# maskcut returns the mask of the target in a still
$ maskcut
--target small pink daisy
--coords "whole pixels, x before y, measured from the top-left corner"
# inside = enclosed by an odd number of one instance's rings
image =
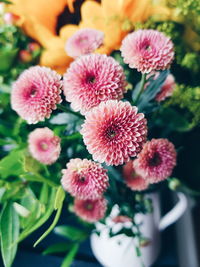
[[[159,93],[157,94],[155,99],[159,102],[163,101],[164,100],[168,97],[172,95],[174,91],[176,85],[174,77],[172,74],[169,74],[166,79]]]
[[[56,104],[61,102],[60,92],[61,94],[61,76],[51,69],[46,67],[34,66],[26,70],[22,73],[14,84],[12,89],[11,96],[11,101],[12,109],[16,111],[20,116],[30,124],[34,124],[40,121],[44,121],[45,118],[49,118],[52,110],[56,109]]]
[[[172,171],[176,164],[176,151],[174,145],[166,139],[153,139],[150,141],[146,142],[142,150],[138,155],[137,159],[135,160],[134,161],[134,167],[137,173],[140,175],[150,183],[156,183],[166,179],[167,178],[171,175]]]
[[[123,178],[125,179],[126,185],[130,188],[135,191],[140,191],[144,190],[148,188],[149,183],[139,175],[136,173],[133,165],[133,161],[131,160],[123,166]]]
[[[63,186],[64,190],[68,191],[71,195],[80,199],[94,199],[101,198],[103,193],[105,192],[108,186],[108,181],[107,170],[103,169],[101,165],[90,160],[76,158],[78,159],[71,159],[67,165],[67,169],[62,170],[63,176],[61,182]]]
[[[117,100],[121,99],[126,91],[125,87],[126,85],[125,76],[122,68],[117,61],[114,60],[114,58],[104,55],[96,54],[90,54],[82,57],[74,61],[70,66],[64,76],[64,93],[66,97],[66,100],[72,103],[71,106],[76,111],[80,111],[83,115],[93,107],[97,106],[100,102],[112,99]]]
[[[93,200],[87,199],[89,200],[85,200],[75,199],[74,204],[74,211],[76,214],[78,216],[84,220],[91,223],[95,222],[103,218],[105,215],[106,210],[107,206],[107,202],[104,198],[100,198],[100,199]]]
[[[121,50],[123,59],[125,63],[129,64],[129,68],[136,68],[140,72],[144,73],[148,73],[152,71],[160,70],[164,70],[169,68],[174,58],[174,49],[172,41],[166,36],[162,33],[156,30],[139,30],[134,32],[127,35],[122,42]]]
[[[58,158],[60,154],[61,148],[60,143],[60,139],[59,137],[54,135],[53,131],[46,127],[44,128],[38,128],[33,131],[29,134],[28,140],[29,150],[33,158],[44,164],[49,165],[53,164]]]
[[[83,55],[88,54],[93,52],[103,44],[104,34],[104,33],[98,30],[86,28],[85,29],[81,29],[79,30],[67,40],[65,48],[67,54],[71,57],[75,58]]]
[[[113,100],[108,100],[110,101],[100,103],[100,105],[96,107],[89,111],[86,115],[86,120],[82,126],[81,133],[83,137],[84,142],[87,147],[88,151],[92,154],[94,160],[102,163],[104,162],[108,165],[116,165],[116,166],[128,161],[130,157],[135,157],[140,151],[146,139],[147,131],[146,120],[143,113],[137,113],[137,107],[133,107],[129,102],[125,102]]]

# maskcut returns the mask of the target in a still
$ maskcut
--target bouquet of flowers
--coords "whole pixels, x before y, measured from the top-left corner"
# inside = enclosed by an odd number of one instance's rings
[[[139,213],[146,214],[152,213],[154,206],[148,194],[168,185],[170,189],[198,195],[200,187],[196,180],[188,181],[187,172],[181,177],[185,162],[185,137],[199,134],[198,124],[200,120],[199,51],[199,32],[190,30],[198,19],[191,14],[200,11],[189,2],[182,8],[182,2],[152,5],[149,1],[122,1],[114,6],[106,0],[101,3],[86,0],[81,7],[81,22],[77,25],[66,25],[61,28],[59,36],[49,30],[54,22],[53,15],[47,26],[36,20],[38,14],[29,17],[22,8],[20,0],[15,0],[12,5],[1,5],[6,9],[1,11],[0,64],[1,123],[0,128],[1,157],[0,164],[0,193],[1,215],[0,219],[1,251],[5,267],[10,267],[15,257],[18,244],[52,217],[54,221],[33,246],[38,244],[52,231],[68,238],[65,245],[53,245],[46,249],[45,254],[61,251],[67,253],[62,266],[70,266],[81,242],[93,232],[97,235],[101,234],[97,222],[106,227],[110,237],[123,234],[137,239],[136,253],[140,256],[140,249],[148,240],[139,229],[141,225],[135,218]],[[77,228],[69,224],[57,226],[61,213],[67,210],[77,222]],[[68,0],[68,13],[74,13],[80,4]],[[58,16],[65,4],[58,1],[54,16]],[[190,161],[196,169],[198,165],[193,152]],[[191,44],[185,36],[190,34],[195,41]],[[113,224],[123,224],[118,230],[113,230]],[[159,9],[163,14],[163,19],[157,18]],[[199,174],[193,168],[193,178]],[[106,222],[112,218],[112,227]],[[136,6],[137,13],[132,10]],[[93,10],[94,14],[87,14]],[[185,21],[189,21],[186,27]]]

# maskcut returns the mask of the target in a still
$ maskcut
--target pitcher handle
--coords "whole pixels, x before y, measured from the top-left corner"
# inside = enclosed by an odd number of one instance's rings
[[[175,222],[181,217],[187,208],[188,206],[188,202],[187,198],[183,193],[179,192],[178,194],[177,192],[178,199],[179,199],[177,204],[165,215],[161,218],[159,225],[159,230],[162,231]]]

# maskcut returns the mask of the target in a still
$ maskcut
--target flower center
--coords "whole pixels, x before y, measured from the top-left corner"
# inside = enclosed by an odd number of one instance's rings
[[[156,166],[160,165],[160,164],[162,161],[160,156],[159,153],[155,152],[157,153],[154,153],[153,157],[149,159],[149,165],[152,166]]]
[[[78,38],[80,39],[78,40],[80,44],[83,44],[87,42],[88,40],[88,38],[86,37],[80,37],[82,38]]]
[[[48,150],[48,146],[49,147],[47,143],[43,141],[43,142],[40,143],[40,146],[43,151],[44,151]]]
[[[35,86],[32,86],[30,90],[30,96],[31,98],[35,97],[35,96],[37,92],[37,90]]]
[[[93,209],[93,204],[91,203],[87,203],[85,207],[86,209],[90,211],[91,210]]]
[[[94,84],[96,81],[95,75],[89,74],[91,75],[88,75],[86,79],[87,83],[92,84]]]
[[[111,128],[107,129],[107,130],[106,134],[109,139],[113,139],[117,134],[115,130]]]
[[[151,51],[151,46],[150,45],[146,45],[145,48],[146,51]]]
[[[82,183],[84,183],[86,179],[84,176],[80,176],[82,177],[79,177],[79,181]]]

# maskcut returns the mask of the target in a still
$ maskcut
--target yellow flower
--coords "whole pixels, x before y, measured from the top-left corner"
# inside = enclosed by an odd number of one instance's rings
[[[133,29],[133,23],[145,21],[151,15],[167,11],[160,8],[156,8],[151,4],[151,0],[117,0],[113,1],[109,0],[102,0],[101,4],[97,2],[90,0],[84,2],[81,7],[81,21],[79,25],[65,25],[60,30],[59,35],[56,35],[57,18],[64,10],[67,5],[72,13],[74,0],[13,0],[13,5],[10,5],[11,11],[21,17],[22,22],[22,26],[28,35],[40,43],[44,48],[40,61],[41,66],[42,65],[48,66],[56,70],[60,73],[64,72],[72,60],[66,53],[64,49],[65,44],[68,38],[74,34],[79,28],[94,28],[103,31],[105,35],[104,45],[96,52],[108,54],[114,50],[119,49],[122,40],[129,31]]]
[[[100,4],[91,0],[90,0],[83,3],[81,9],[82,20],[80,24],[80,28],[87,27],[98,29],[101,30],[105,33],[105,39],[104,46],[103,50],[110,52],[116,49],[118,49],[124,36],[131,30],[133,30],[133,26],[135,22],[142,22],[148,19],[152,15],[167,12],[167,8],[162,8],[159,6],[153,6],[150,0],[117,0],[113,1],[109,0],[102,0]]]
[[[10,7],[10,11],[19,16],[20,16],[22,21],[21,26],[29,36],[39,42],[44,48],[40,61],[41,65],[48,66],[56,70],[61,73],[65,71],[72,59],[65,53],[64,48],[65,42],[63,39],[56,35],[57,17],[63,12],[64,8],[68,5],[70,10],[73,11],[73,4],[74,0],[13,0],[13,4],[8,7]]]

